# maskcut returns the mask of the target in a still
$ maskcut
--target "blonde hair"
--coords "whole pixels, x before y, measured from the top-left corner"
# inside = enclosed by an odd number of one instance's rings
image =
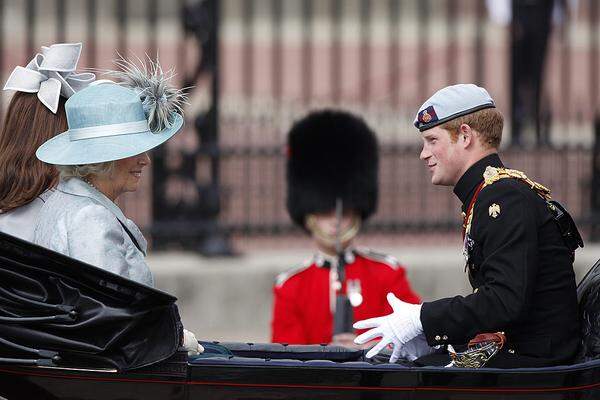
[[[114,170],[115,161],[110,161],[101,163],[78,165],[55,165],[59,171],[61,180],[67,180],[73,177],[83,179],[87,178],[92,175],[99,176],[105,176],[110,174]]]
[[[456,118],[441,125],[441,128],[448,130],[453,141],[457,140],[459,133],[459,129],[462,124],[466,124],[479,133],[481,143],[487,148],[498,148],[501,142],[504,119],[502,113],[495,108],[487,108]]]

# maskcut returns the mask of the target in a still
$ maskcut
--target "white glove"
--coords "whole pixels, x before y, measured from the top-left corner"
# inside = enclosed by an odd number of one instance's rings
[[[367,358],[371,358],[377,354],[390,344],[393,344],[393,351],[389,361],[392,363],[398,360],[401,355],[401,348],[417,336],[423,332],[420,316],[421,304],[416,305],[404,302],[400,300],[392,293],[388,293],[387,298],[388,302],[393,309],[393,313],[386,316],[373,318],[356,322],[353,326],[356,329],[371,329],[357,337],[354,342],[358,344],[363,344],[378,337],[383,338],[366,355]]]
[[[429,346],[425,337],[424,334],[420,334],[414,338],[401,347],[400,352],[400,357],[412,361],[423,356],[428,355],[436,351],[436,349]]]
[[[195,356],[205,351],[202,345],[201,346],[193,333],[185,329],[183,331],[183,343],[181,349],[188,351],[188,356]]]

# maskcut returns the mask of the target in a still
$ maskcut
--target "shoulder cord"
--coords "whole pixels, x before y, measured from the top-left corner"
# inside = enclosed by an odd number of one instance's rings
[[[483,175],[484,181],[480,183],[464,215],[463,224],[463,241],[467,234],[469,234],[472,223],[473,211],[476,200],[481,190],[485,187],[491,185],[501,179],[512,178],[517,179],[525,183],[542,198],[547,201],[551,199],[550,190],[544,186],[528,178],[523,172],[513,169],[499,168],[488,166]]]

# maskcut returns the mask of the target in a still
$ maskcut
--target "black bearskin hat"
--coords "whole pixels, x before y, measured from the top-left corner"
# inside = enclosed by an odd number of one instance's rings
[[[313,213],[333,211],[336,205],[336,198],[342,198],[344,210],[351,209],[357,212],[363,220],[369,217],[376,210],[378,193],[378,146],[375,134],[361,118],[344,111],[334,110],[320,110],[309,114],[294,124],[288,134],[287,185],[287,209],[294,222],[304,228],[306,215]]]

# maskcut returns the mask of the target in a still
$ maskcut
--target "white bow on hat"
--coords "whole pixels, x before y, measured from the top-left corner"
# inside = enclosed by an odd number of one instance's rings
[[[52,45],[48,47],[42,45],[42,52],[37,54],[25,67],[17,66],[12,72],[4,86],[4,90],[13,90],[36,94],[40,101],[55,114],[58,107],[60,95],[67,98],[87,86],[96,79],[94,73],[74,73],[80,56],[82,43],[63,43]]]

